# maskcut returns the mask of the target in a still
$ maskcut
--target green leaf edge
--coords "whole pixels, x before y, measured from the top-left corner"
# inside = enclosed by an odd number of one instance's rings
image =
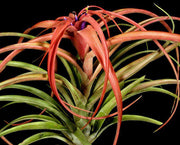
[[[49,121],[40,121],[38,122],[34,122],[28,123],[21,125],[13,127],[9,129],[5,130],[1,132],[0,131],[0,136],[5,136],[5,135],[19,131],[32,130],[42,130],[46,129],[49,130],[64,131],[68,129],[62,125],[59,124],[55,122]]]
[[[67,139],[63,137],[59,134],[52,132],[40,132],[42,133],[38,133],[31,136],[27,138],[21,143],[18,145],[28,145],[35,142],[45,139],[54,138],[62,141],[68,144],[69,145],[75,145],[72,143]]]

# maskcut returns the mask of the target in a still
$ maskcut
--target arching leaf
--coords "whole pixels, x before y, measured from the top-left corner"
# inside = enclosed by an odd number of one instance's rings
[[[5,130],[1,132],[0,131],[0,136],[5,136],[5,135],[19,131],[30,130],[49,130],[64,131],[68,129],[64,127],[64,126],[54,122],[47,121],[43,122],[45,121],[40,121],[38,122],[34,122],[28,123],[21,125],[13,127],[9,129]]]
[[[27,145],[41,140],[46,139],[52,138],[60,140],[68,144],[69,145],[75,145],[69,141],[69,140],[57,133],[51,132],[40,132],[42,133],[38,133],[31,136],[27,138],[21,143],[18,145]]]

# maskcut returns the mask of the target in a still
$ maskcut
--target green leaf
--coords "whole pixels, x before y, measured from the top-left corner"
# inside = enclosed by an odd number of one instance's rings
[[[91,143],[88,141],[88,138],[84,134],[81,129],[77,128],[77,130],[75,132],[73,132],[73,135],[75,135],[76,138],[75,137],[73,141],[75,144],[79,144],[79,143],[83,145],[91,145]],[[76,138],[78,138],[76,139]],[[78,140],[77,140],[78,139]]]
[[[4,136],[8,134],[20,131],[29,130],[46,130],[44,129],[49,130],[64,131],[68,129],[62,125],[59,124],[51,121],[40,121],[38,122],[34,122],[28,123],[21,125],[13,127],[9,129],[5,130],[1,132],[0,131],[0,136]]]
[[[116,53],[111,56],[111,62],[113,65],[114,69],[117,68],[117,67],[119,64],[120,63],[123,61],[124,61],[124,56],[123,58],[122,56],[126,53],[135,47],[142,44],[147,42],[151,40],[147,39],[143,39],[145,40],[140,40],[129,45],[123,48],[118,50],[117,52],[115,51]],[[102,86],[104,82],[103,83],[103,79],[105,75],[105,73],[102,73],[100,77],[96,83],[96,84],[94,88],[95,90],[101,86]],[[128,67],[128,69],[132,68],[132,67],[132,65],[130,64],[122,68],[122,71],[121,69],[116,73],[119,78],[119,75],[121,75],[127,67]],[[135,66],[141,62],[143,62],[143,60],[142,60],[136,64],[135,65]],[[128,56],[126,59],[128,59],[129,55]],[[121,61],[121,56],[122,58],[122,59]],[[127,66],[131,66],[131,67],[129,67]],[[123,80],[125,80],[124,78]],[[120,71],[122,72],[119,72]]]
[[[130,98],[134,96],[142,93],[151,92],[157,92],[166,94],[175,98],[177,98],[177,95],[165,89],[156,87],[149,87],[135,92],[133,92],[129,94],[123,98],[125,100]]]
[[[116,105],[116,100],[114,96],[113,91],[111,91],[109,95],[108,97],[107,95],[106,101],[105,99],[106,105],[104,102],[104,104],[101,108],[96,116],[97,117],[107,116],[113,109]],[[132,89],[137,85],[143,81],[144,81],[145,77],[145,76],[142,77],[136,80],[130,84],[121,91],[122,95],[122,97],[123,97],[130,92],[131,92]],[[100,129],[102,126],[105,120],[106,119],[101,119],[103,120],[94,120],[92,121],[92,125],[95,129],[96,130],[100,130]]]
[[[132,89],[145,80],[145,76],[143,76],[139,78],[130,84],[121,91],[122,92],[122,96],[124,96],[130,92],[132,91]]]
[[[121,26],[132,27],[133,25],[128,24],[124,23],[119,23],[116,25]],[[109,30],[110,28],[114,28],[118,27],[114,24],[110,25],[108,25]],[[102,31],[106,31],[107,29],[108,28],[104,27],[103,26]]]
[[[0,96],[0,101],[10,101],[10,102],[12,101],[18,103],[25,103],[36,107],[42,109],[42,110],[46,108],[46,111],[56,116],[57,117],[59,117],[67,126],[67,127],[73,131],[74,129],[74,125],[69,119],[67,115],[67,114],[64,113],[60,110],[58,110],[51,105],[51,104],[46,101],[36,98],[27,96],[15,95],[2,95],[4,96]]]
[[[87,107],[89,111],[99,99],[101,95],[102,91],[102,87],[101,89],[99,89],[95,91],[94,92],[90,97],[88,101]],[[107,97],[103,104],[107,103],[110,99],[111,100],[112,97],[114,97],[114,94],[112,90],[108,96],[108,99]],[[120,88],[122,89],[124,85],[124,81],[123,81],[119,83]],[[106,93],[107,92],[112,89],[109,87],[106,89]]]
[[[122,89],[121,93],[122,93],[123,102],[124,100],[124,96],[125,96],[132,91],[132,89],[142,82],[143,81],[145,80],[145,76],[143,76],[137,79],[135,79],[135,81],[131,83],[123,89]],[[116,99],[114,98],[114,94],[113,91],[111,91],[104,102],[104,105],[109,102],[113,100],[111,99]]]
[[[74,102],[70,94],[69,93],[68,89],[65,87],[61,85],[57,85],[57,88],[59,92],[62,99],[64,99],[64,101],[72,105],[74,105]]]
[[[105,101],[107,100],[104,101],[108,103],[104,104],[105,105],[101,107],[103,108],[101,108],[96,116],[97,117],[107,116],[113,109],[116,105],[116,100],[113,94],[114,93],[110,93],[108,97],[107,98],[108,101]],[[130,84],[121,91],[122,95],[122,97],[123,97],[130,92],[131,92],[132,89],[141,82],[144,81],[145,77],[146,76],[144,76],[140,78]],[[101,128],[105,120],[106,119],[101,119],[103,120],[96,120],[92,121],[92,126],[94,126],[98,131]]]
[[[38,115],[34,114],[32,115],[28,115],[22,116],[10,122],[4,127],[0,130],[0,132],[1,132],[10,126],[14,124],[18,123],[22,121],[31,120],[35,120],[46,121],[50,121],[55,122],[59,124],[61,123],[56,119],[49,116],[43,115]]]
[[[173,18],[167,13],[169,12],[167,12],[156,4],[154,3],[155,6],[163,12],[170,18],[172,25],[172,33],[174,33],[175,28],[175,24]]]
[[[30,39],[32,39],[36,37],[28,34],[27,34],[15,32],[1,32],[0,34],[0,38],[1,37],[9,36],[7,37],[11,36],[22,37]]]
[[[17,61],[9,61],[6,65],[11,67],[15,67],[20,68],[34,72],[47,72],[45,70],[39,67],[25,62]],[[1,60],[0,63],[2,62]]]
[[[75,101],[76,106],[80,105],[79,104],[83,105],[81,104],[85,105],[86,101],[86,99],[80,91],[74,86],[64,77],[57,74],[56,75],[56,79],[62,81],[64,86],[66,86],[70,92],[72,96],[74,103]]]
[[[0,82],[0,89],[1,89],[10,85],[17,83],[29,81],[38,81],[36,80],[43,81],[48,81],[48,77],[47,74],[41,73],[32,73],[34,74],[30,73],[32,74],[25,74],[18,76],[17,76],[13,78],[11,78],[2,82]]]
[[[59,105],[53,98],[43,91],[33,87],[25,85],[18,84],[14,84],[14,85],[7,86],[7,87],[1,89],[18,89],[29,92],[29,93],[33,94],[46,101],[50,102],[53,106],[54,107],[60,106]]]
[[[152,52],[154,53],[148,54],[128,64],[122,68],[117,71],[116,74],[119,80],[123,80],[121,79],[125,80],[137,73],[139,71],[151,62],[152,62],[157,55],[157,52]]]
[[[21,143],[18,145],[28,145],[37,141],[44,139],[54,138],[62,141],[68,144],[69,145],[75,145],[72,143],[67,139],[63,137],[59,134],[52,132],[40,132],[42,133],[38,133],[29,137],[26,139]]]
[[[8,103],[0,107],[0,109],[3,109],[11,105],[16,104],[15,102],[12,102]]]
[[[178,82],[176,79],[159,79],[157,80],[153,80],[146,82],[142,83],[138,85],[132,89],[132,92],[144,89],[150,87],[159,86],[166,85],[175,84],[175,86]],[[179,84],[180,84],[180,80],[179,79]]]
[[[1,89],[10,85],[17,83],[31,81],[48,81],[48,77],[47,73],[41,73],[29,72],[31,73],[26,73],[15,77],[4,81],[2,82],[0,82],[0,89]],[[56,79],[56,82],[60,84],[62,84],[62,81],[58,79]]]
[[[59,57],[61,61],[65,67],[66,70],[70,78],[71,82],[73,86],[77,87],[77,83],[75,78],[75,74],[73,72],[72,68],[68,62],[66,61],[68,60],[63,59],[65,58]]]
[[[122,120],[123,121],[140,121],[150,123],[157,125],[162,125],[163,123],[163,122],[153,119],[152,118],[139,115],[123,115]],[[118,118],[114,119],[117,120],[117,119]]]
[[[154,50],[146,50],[144,51],[140,51],[136,53],[134,53],[130,55],[123,57],[120,61],[119,59],[117,63],[116,61],[116,65],[115,63],[114,68],[116,68],[121,65],[121,64],[129,59],[133,59],[132,58],[139,55],[151,53],[156,51]]]
[[[128,64],[122,68],[117,71],[116,74],[119,80],[125,80],[127,79],[138,72],[143,68],[149,64],[150,63],[158,59],[163,56],[164,56],[164,54],[161,50],[160,53],[157,49],[157,51],[153,52],[142,57]],[[180,43],[174,43],[170,45],[165,48],[165,51],[168,53],[176,48],[179,44]]]
[[[157,120],[149,117],[139,115],[135,115],[125,114],[127,115],[123,115],[122,118],[122,122],[129,121],[138,121],[150,123],[155,125],[159,125],[159,126],[163,124],[163,122]],[[106,129],[115,124],[117,124],[118,119],[116,118],[118,117],[114,117],[114,118],[111,123],[107,123],[109,124],[107,125],[100,130],[95,132],[91,134],[90,139],[93,141],[95,141]]]
[[[118,50],[112,57],[112,61],[113,65],[115,65],[117,61],[118,63],[121,57],[124,58],[122,56],[127,53],[127,52],[140,45],[142,45],[142,44],[147,42],[151,40],[149,39],[142,39],[144,40],[139,40],[123,48]]]
[[[177,95],[167,90],[162,88],[158,88],[157,86],[168,85],[173,84],[177,84],[177,80],[173,79],[162,79],[158,80],[153,80],[146,82],[140,84],[133,88],[131,92],[127,95],[123,97],[123,101],[127,99],[129,99],[129,98],[142,93],[149,92],[157,92],[166,94],[175,98],[177,98]],[[180,81],[179,82],[180,84]]]

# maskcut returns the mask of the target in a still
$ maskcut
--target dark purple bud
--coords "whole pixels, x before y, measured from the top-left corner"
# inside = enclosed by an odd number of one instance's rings
[[[81,25],[81,30],[83,30],[86,26],[86,22],[84,20]]]
[[[76,14],[75,17],[75,21],[78,21],[78,18]]]
[[[76,21],[78,21],[78,19],[77,15],[75,11],[71,12],[74,14],[75,20]]]

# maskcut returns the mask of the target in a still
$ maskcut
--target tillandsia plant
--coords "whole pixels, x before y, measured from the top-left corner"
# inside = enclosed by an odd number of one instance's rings
[[[0,108],[8,107],[12,105],[23,103],[30,105],[41,110],[39,114],[30,114],[19,117],[8,123],[0,130],[0,135],[3,140],[9,144],[13,144],[3,136],[19,131],[32,130],[36,130],[37,132],[20,143],[20,145],[26,145],[44,139],[55,138],[70,145],[91,145],[102,133],[102,132],[112,125],[117,124],[116,132],[113,145],[116,145],[119,137],[121,122],[126,121],[143,121],[158,125],[157,131],[166,125],[172,118],[177,108],[179,100],[179,55],[180,35],[173,32],[175,27],[174,21],[179,21],[180,18],[171,16],[161,9],[165,14],[165,16],[159,16],[149,11],[141,9],[131,8],[120,9],[115,11],[109,11],[97,6],[92,5],[84,8],[79,13],[73,12],[66,16],[59,17],[55,20],[46,20],[38,23],[27,29],[24,33],[10,32],[1,32],[0,37],[11,36],[19,37],[18,43],[6,46],[0,49],[1,54],[11,51],[0,63],[0,67],[1,75],[6,67],[13,67],[23,69],[22,73],[11,78],[6,79],[0,82],[0,86],[1,92],[6,91],[7,94],[0,95],[0,101],[9,103]],[[174,97],[174,103],[171,114],[164,123],[146,116],[130,114],[125,114],[122,112],[136,103],[142,96],[146,92],[159,92]],[[163,56],[167,59],[174,73],[174,78],[170,79],[162,78],[154,80],[145,77],[146,73],[140,77],[136,77],[139,71],[146,67],[147,65]],[[23,61],[16,61],[12,59],[20,53],[28,49],[43,51],[43,56],[39,66]],[[49,91],[45,91],[24,82],[34,81],[38,82],[43,81],[49,84]],[[148,18],[138,22],[128,17],[129,14],[139,14],[148,16]],[[151,25],[158,22],[166,29],[164,31],[156,30],[147,30],[146,27]],[[72,46],[76,51],[72,53],[67,50],[66,45],[62,48],[61,43],[66,40],[71,40]],[[176,93],[161,87],[164,85],[169,85],[172,84],[176,85]],[[41,29],[37,35],[30,35],[34,29]],[[12,94],[15,89],[24,92],[20,95]],[[138,48],[142,46],[146,46],[150,43],[154,43],[151,48],[144,47],[143,50]],[[121,103],[129,99],[132,101],[126,106]],[[66,70],[66,75],[61,74],[62,67]],[[176,56],[172,57],[170,53],[175,50]],[[47,59],[47,69],[42,67]],[[167,22],[168,19],[173,25],[172,29]],[[28,95],[23,95],[26,91]],[[11,91],[11,95],[7,93]],[[2,116],[3,120],[7,120]]]

